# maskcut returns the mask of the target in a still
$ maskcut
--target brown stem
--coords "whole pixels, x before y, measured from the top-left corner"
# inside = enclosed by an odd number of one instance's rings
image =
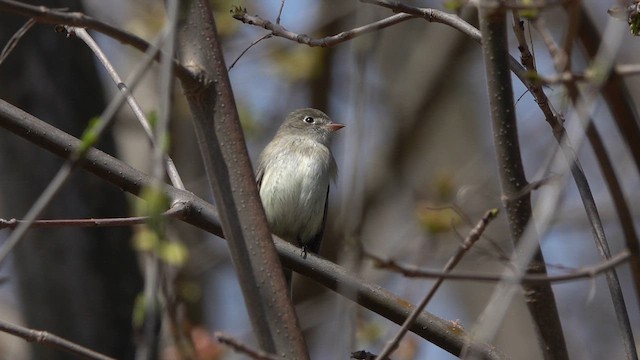
[[[530,195],[521,196],[514,199],[514,195],[521,194],[528,185],[524,172],[520,151],[513,98],[513,92],[508,63],[509,56],[506,29],[506,10],[501,7],[496,8],[480,7],[479,19],[483,42],[483,53],[485,62],[495,148],[504,205],[506,210],[511,238],[514,244],[518,244],[531,218],[532,213]],[[545,359],[568,359],[567,350],[554,296],[550,284],[523,284],[526,302],[536,326],[536,332]],[[546,268],[542,252],[538,246],[532,261],[528,267],[527,273],[546,274]]]

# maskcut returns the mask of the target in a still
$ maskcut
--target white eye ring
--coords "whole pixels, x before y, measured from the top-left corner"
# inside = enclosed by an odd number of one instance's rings
[[[314,118],[310,116],[306,116],[303,120],[305,123],[312,124],[315,122]]]

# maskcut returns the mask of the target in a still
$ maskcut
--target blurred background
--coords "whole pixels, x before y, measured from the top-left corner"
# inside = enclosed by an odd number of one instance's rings
[[[282,38],[270,37],[245,50],[268,31],[233,20],[229,11],[234,4],[275,23],[281,0],[245,1],[215,1],[214,14],[224,46],[229,73],[253,163],[289,111],[302,107],[316,107],[347,127],[337,134],[333,147],[340,173],[331,189],[329,219],[321,254],[415,304],[428,292],[433,281],[409,279],[375,267],[360,251],[431,269],[440,269],[486,210],[501,206],[481,46],[449,26],[413,19],[329,48],[311,48]],[[34,230],[14,255],[11,268],[4,267],[0,273],[13,280],[0,286],[0,315],[71,339],[119,358],[132,358],[135,342],[105,343],[104,338],[136,339],[127,320],[142,283],[130,238],[136,229]],[[35,25],[0,69],[0,97],[78,137],[89,118],[97,115],[118,90],[79,41],[55,34],[50,26]],[[255,343],[225,242],[177,221],[172,223],[171,236],[187,245],[189,260],[175,270],[175,290],[182,303],[202,359],[230,359],[243,358],[213,341],[212,332],[221,330],[249,343]],[[377,353],[400,327],[313,282],[299,278],[293,293],[297,311],[314,359],[347,359],[350,352],[362,349]],[[600,278],[553,285],[571,359],[620,359],[625,358],[606,282]],[[0,133],[0,218],[21,218],[57,169],[60,161],[2,129]],[[550,272],[556,273],[600,263],[581,201],[572,180],[568,179],[562,205],[549,231],[541,235],[542,247]],[[324,0],[286,1],[281,23],[291,31],[317,37],[328,36],[390,16],[392,11],[356,1]],[[51,218],[126,216],[133,200],[92,175],[78,174],[45,215]],[[37,4],[86,11],[89,15],[151,40],[164,24],[164,4],[156,0],[41,1]],[[548,125],[527,89],[514,77],[514,91],[524,166],[528,180],[542,180],[544,168],[556,145]],[[188,110],[177,83],[172,110],[171,154],[189,190],[211,201]],[[470,281],[446,281],[426,310],[470,330],[487,304],[495,284]],[[640,212],[640,182],[637,169],[606,107],[598,101],[593,119],[602,136],[636,220]],[[494,345],[513,359],[541,359],[529,312],[521,295],[512,303]],[[513,250],[503,212],[459,265],[459,270],[496,273],[504,269]],[[112,135],[100,148],[149,173],[151,148],[129,109],[122,108]],[[623,236],[607,189],[589,146],[582,146],[578,155],[589,181],[614,254],[625,248]],[[142,56],[139,52],[97,33],[92,33],[124,79]],[[406,337],[392,359],[453,359],[452,355],[411,334]],[[158,112],[158,68],[154,66],[134,94],[146,113]],[[15,354],[8,358],[65,358],[64,354],[10,338],[0,353]],[[640,329],[638,302],[626,265],[618,268],[635,333]],[[538,33],[525,25],[541,74],[554,75],[553,63]],[[545,10],[541,15],[558,43],[566,31],[567,17],[561,6]],[[601,33],[613,19],[606,13],[612,2],[585,0],[581,1]],[[631,64],[640,62],[639,41],[626,31],[616,64]],[[0,13],[0,37],[2,46],[26,19]],[[558,110],[565,112],[570,104],[562,86],[548,86],[545,91]],[[589,64],[578,45],[573,58],[574,69],[581,72]],[[408,5],[444,9],[443,0],[406,1]],[[168,337],[161,345],[161,359],[178,357]],[[469,6],[459,15],[477,27],[477,13]],[[626,83],[632,94],[639,92],[639,77],[628,76]],[[518,59],[517,45],[510,30],[512,55]]]

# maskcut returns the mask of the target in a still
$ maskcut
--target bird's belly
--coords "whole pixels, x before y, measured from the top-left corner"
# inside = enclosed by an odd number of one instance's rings
[[[299,241],[303,243],[310,241],[319,231],[323,222],[325,202],[329,183],[329,175],[320,163],[307,158],[302,158],[295,161],[288,161],[272,165],[264,174],[261,182],[260,193],[270,227],[272,232],[284,239],[295,243]]]

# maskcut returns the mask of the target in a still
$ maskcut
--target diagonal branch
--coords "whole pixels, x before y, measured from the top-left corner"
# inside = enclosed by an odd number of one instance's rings
[[[0,320],[0,331],[14,335],[24,339],[30,342],[41,343],[47,346],[54,347],[64,351],[68,353],[73,354],[84,359],[103,360],[115,360],[111,357],[107,356],[86,348],[63,338],[45,331],[41,331],[25,328],[21,326]]]
[[[495,149],[501,187],[512,241],[517,245],[520,241],[532,217],[530,194],[513,199],[513,194],[520,194],[528,184],[521,159],[511,79],[507,64],[509,57],[506,28],[506,14],[504,8],[481,7],[479,16],[483,42],[483,52],[485,63]],[[523,284],[527,305],[535,323],[537,336],[545,359],[569,359],[556,304],[550,284]],[[538,244],[533,260],[527,267],[527,273],[546,274],[546,267],[543,255]]]
[[[483,217],[459,246],[454,254],[444,266],[443,273],[448,273],[457,265],[472,246],[477,242],[488,225],[492,221],[497,217],[499,211],[497,208],[486,211]],[[426,307],[444,281],[445,277],[439,277],[432,286],[428,293],[407,318],[403,324],[400,330],[392,340],[388,342],[384,348],[378,356],[379,360],[387,360],[393,351],[397,349],[401,340],[406,334],[408,329],[418,316]]]
[[[193,0],[183,6],[182,12],[183,17],[179,23],[177,52],[180,60],[191,65],[199,77],[204,77],[211,80],[209,86],[198,89],[190,88],[188,82],[183,84],[193,120],[197,141],[211,189],[220,212],[220,219],[255,335],[262,350],[287,358],[304,360],[310,357],[292,304],[289,298],[282,268],[276,252],[259,197],[240,122],[218,34],[209,1],[205,0]]]
[[[324,286],[397,324],[402,324],[413,307],[405,300],[398,297],[377,285],[357,277],[351,272],[329,261],[311,254],[304,260],[299,255],[299,249],[293,245],[274,237],[274,243],[283,265],[303,275],[313,279]],[[29,141],[63,158],[69,157],[72,148],[80,145],[79,140],[7,103],[0,99],[0,126]],[[478,350],[484,359],[504,359],[504,356],[489,344],[473,343],[468,333],[459,329],[452,331],[452,323],[427,312],[422,312],[409,330],[456,356],[461,354],[465,345],[471,343],[471,347]],[[86,162],[80,163],[82,167],[127,192],[137,195],[146,187],[154,183],[151,177],[97,149],[90,149],[86,155]],[[191,193],[165,184],[161,189],[172,203],[183,202],[185,209],[183,221],[224,239],[218,211],[214,206]]]
[[[48,8],[44,6],[36,6],[13,0],[0,0],[0,11],[5,11],[17,14],[34,19],[36,22],[57,25],[67,25],[77,27],[85,27],[97,31],[123,43],[131,46],[145,53],[152,45],[145,40],[133,34],[98,20],[79,12],[69,12]],[[182,64],[174,60],[174,70],[179,79],[193,83],[199,82],[199,80],[192,77],[191,72]],[[160,52],[156,57],[158,61],[162,55]]]

